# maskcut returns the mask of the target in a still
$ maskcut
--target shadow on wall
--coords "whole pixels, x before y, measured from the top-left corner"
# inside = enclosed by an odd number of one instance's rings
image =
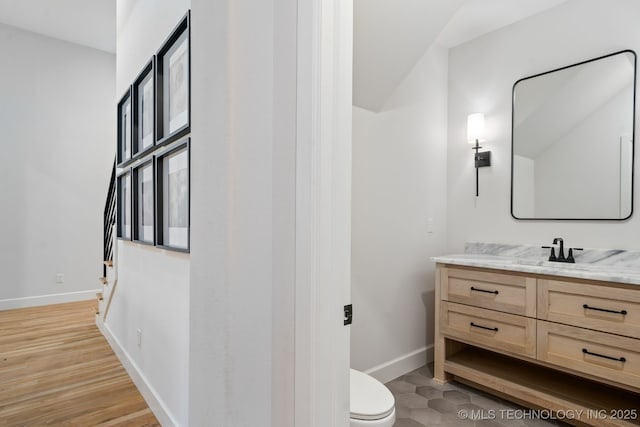
[[[430,291],[423,292],[421,296],[425,309],[426,317],[425,315],[426,340],[427,348],[433,344],[434,340],[435,314],[435,290],[428,290]]]

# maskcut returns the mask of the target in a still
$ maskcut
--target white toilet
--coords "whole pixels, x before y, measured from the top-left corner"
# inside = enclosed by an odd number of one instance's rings
[[[350,369],[350,427],[392,427],[395,421],[395,400],[389,389],[380,382],[372,377],[357,370]]]

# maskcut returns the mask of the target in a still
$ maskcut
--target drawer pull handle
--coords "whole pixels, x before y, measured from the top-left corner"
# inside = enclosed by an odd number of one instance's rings
[[[481,329],[493,331],[497,332],[498,330],[498,328],[496,327],[493,328],[480,325],[476,324],[473,322],[471,322],[470,325],[472,327],[480,328]]]
[[[622,362],[622,363],[626,362],[626,358],[622,357],[618,358],[600,354],[591,352],[587,349],[583,347],[582,351],[585,355],[586,354],[603,358],[610,360]]]
[[[599,308],[595,307],[591,307],[587,304],[583,304],[583,308],[586,309],[591,310],[604,312],[617,314],[626,315],[627,315],[627,311],[626,310],[622,310],[618,311],[614,310]]]
[[[499,294],[499,291],[495,290],[487,290],[476,288],[472,286],[471,286],[470,290],[473,291],[488,293],[494,294],[497,295]]]

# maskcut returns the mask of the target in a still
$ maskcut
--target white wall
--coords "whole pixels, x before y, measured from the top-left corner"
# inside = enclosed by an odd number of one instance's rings
[[[335,341],[328,332],[340,328],[339,340],[346,335],[341,316],[343,297],[326,294],[348,280],[344,250],[348,242],[327,232],[317,243],[313,232],[348,225],[335,206],[345,207],[346,193],[308,192],[301,198],[325,201],[333,193],[332,207],[299,214],[296,192],[311,186],[311,168],[298,171],[295,163],[318,146],[323,155],[313,165],[334,178],[334,189],[348,181],[347,144],[337,149],[332,143],[343,141],[349,113],[351,87],[327,75],[317,87],[310,71],[299,79],[298,70],[314,68],[315,50],[302,48],[311,44],[312,24],[328,28],[336,20],[335,43],[346,38],[343,17],[349,16],[350,2],[335,0],[312,2],[292,0],[227,0],[223,1],[193,0],[192,99],[192,230],[190,301],[190,426],[288,426],[347,425],[348,387],[329,387],[338,375],[344,384],[348,379],[346,339],[336,346],[321,344]],[[322,44],[323,59],[333,53],[334,67],[345,67],[342,61],[351,43],[341,43],[337,53],[332,43]],[[325,132],[325,113],[331,106],[344,115],[333,133]],[[314,287],[328,283],[307,270],[314,266],[335,280],[318,293]],[[325,91],[333,82],[345,88],[336,99],[325,100]],[[311,109],[322,102],[322,124],[309,119]],[[330,365],[342,368],[337,373],[317,368]],[[298,225],[313,216],[315,223],[307,228]],[[333,269],[323,267],[329,251],[331,256]],[[323,130],[320,138],[312,127],[313,123]],[[310,11],[323,10],[318,18]],[[303,246],[312,251],[296,253]],[[330,68],[325,62],[321,76]],[[300,343],[310,337],[308,347]],[[305,314],[300,307],[312,307]]]
[[[363,370],[373,369],[373,374],[384,379],[402,374],[414,364],[424,365],[425,347],[433,344],[434,265],[428,258],[446,251],[446,189],[447,49],[436,45],[428,50],[387,102],[383,112],[377,114],[357,107],[353,107],[352,256],[352,299],[354,310],[351,345],[351,367]],[[428,233],[428,218],[433,220],[433,233]]]
[[[636,212],[630,220],[624,222],[534,221],[518,221],[510,217],[511,117],[511,91],[513,83],[519,78],[624,49],[640,50],[640,28],[636,22],[640,12],[640,2],[632,0],[572,0],[558,7],[509,26],[452,49],[449,54],[449,119],[447,172],[448,194],[447,252],[461,252],[465,241],[489,241],[511,243],[549,244],[553,237],[563,237],[569,246],[617,248],[638,248],[636,232],[640,224],[640,215]],[[472,156],[466,142],[466,118],[469,113],[479,111],[486,113],[487,142],[482,145],[492,151],[492,167],[480,169],[480,198],[474,198],[475,173]],[[640,161],[636,157],[636,171]]]
[[[117,341],[129,364],[141,376],[159,404],[160,418],[167,423],[186,426],[188,422],[189,390],[188,386],[189,364],[189,298],[190,258],[188,254],[177,253],[119,240],[117,253],[118,283],[106,322],[106,329]],[[117,0],[117,40],[116,97],[120,98],[130,84],[190,8],[190,0]],[[137,329],[142,330],[142,345],[137,345]],[[111,118],[115,117],[115,106]]]
[[[192,59],[192,176],[190,342],[190,426],[293,426],[293,267],[294,253],[295,136],[296,32],[295,0],[266,1],[238,0],[217,1],[193,0]]]
[[[97,279],[102,273],[102,215],[114,153],[114,55],[21,30],[0,24],[0,49],[4,58],[0,83],[0,128],[2,132],[2,165],[0,172],[0,221],[3,225],[0,235],[0,266],[3,273],[3,284],[0,288],[0,309],[43,304],[95,297],[90,291],[100,288]],[[56,284],[56,273],[64,273],[64,283]],[[68,294],[55,297],[42,297],[47,295]]]
[[[230,197],[228,192],[229,180],[228,176],[229,164],[227,92],[228,66],[227,54],[228,14],[228,1],[214,2],[206,0],[192,0],[192,39],[202,41],[192,44],[191,106],[192,110],[191,207],[191,258],[189,330],[190,335],[189,418],[192,425],[206,425],[208,420],[216,420],[225,426],[229,403],[226,391],[229,380],[226,359],[228,340],[229,317],[226,311],[231,308],[228,303],[226,254],[228,238],[228,221],[226,205]]]

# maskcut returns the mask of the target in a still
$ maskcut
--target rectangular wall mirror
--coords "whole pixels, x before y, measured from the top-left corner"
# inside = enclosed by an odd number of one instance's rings
[[[512,125],[512,167],[511,214],[515,219],[578,220],[622,220],[630,217],[633,210],[633,173],[636,77],[636,53],[626,50],[518,80],[513,86]]]

